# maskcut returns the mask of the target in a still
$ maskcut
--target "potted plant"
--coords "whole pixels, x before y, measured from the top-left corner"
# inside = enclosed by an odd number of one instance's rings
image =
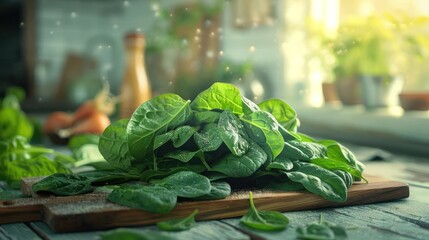
[[[401,91],[402,83],[414,65],[428,54],[429,46],[428,36],[420,29],[429,23],[428,18],[420,17],[412,17],[402,14],[385,14],[365,17],[355,17],[347,19],[344,23],[339,26],[336,36],[325,41],[325,46],[329,48],[335,60],[332,70],[335,78],[339,97],[344,104],[356,104],[362,101],[366,108],[387,107],[398,105],[398,96]],[[354,96],[351,100],[344,98]]]

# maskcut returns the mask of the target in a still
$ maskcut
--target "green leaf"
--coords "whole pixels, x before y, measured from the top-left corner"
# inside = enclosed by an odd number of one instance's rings
[[[280,125],[284,127],[287,130],[292,132],[296,132],[299,125],[299,122],[297,118],[297,114],[295,110],[289,105],[283,101],[279,99],[269,99],[258,104],[259,108],[264,111],[271,113]]]
[[[221,115],[218,124],[219,133],[220,137],[228,148],[234,155],[238,156],[242,156],[249,148],[249,144],[245,137],[246,135],[245,131],[244,126],[241,122],[235,115],[228,111],[224,111]]]
[[[315,240],[343,240],[347,239],[347,234],[345,228],[330,222],[323,221],[323,216],[321,213],[320,217],[320,221],[318,222],[309,223],[307,226],[301,226],[296,229],[298,239]]]
[[[247,115],[260,110],[260,109],[257,104],[247,98],[243,96],[242,95],[242,100],[243,112],[246,116]]]
[[[217,161],[213,163],[212,168],[211,166],[211,171],[219,172],[224,174],[230,177],[247,177],[253,174],[257,170],[265,163],[267,159],[267,155],[262,148],[255,143],[251,141],[249,149],[243,156],[237,156],[233,154],[229,154]]]
[[[182,125],[190,119],[191,115],[191,111],[189,107],[189,101],[185,101],[179,96],[175,94],[162,94],[153,98],[139,106],[132,115],[126,131],[128,138],[128,144],[131,155],[137,159],[142,158],[153,154],[153,145],[155,136],[166,132]]]
[[[277,231],[284,230],[287,226],[289,224],[289,220],[286,216],[279,212],[275,211],[258,211],[254,205],[252,192],[249,192],[250,209],[247,212],[241,219],[240,222],[245,225],[251,228],[259,230],[268,231]]]
[[[33,135],[34,129],[34,125],[30,122],[26,116],[21,110],[10,107],[0,108],[0,140],[8,140],[18,135],[24,137],[29,141]]]
[[[273,169],[282,170],[284,171],[288,171],[292,169],[293,167],[293,162],[289,159],[279,156],[278,156],[275,160],[267,165],[266,169],[269,171]]]
[[[56,195],[65,196],[77,195],[92,192],[95,188],[91,184],[92,179],[84,176],[69,174],[58,173],[47,177],[36,183],[32,186],[32,190],[37,193],[48,192],[52,193]]]
[[[266,146],[271,154],[272,158],[276,158],[282,151],[284,147],[284,141],[282,136],[278,129],[278,124],[271,114],[261,111],[257,111],[245,116],[241,120],[249,125],[248,129],[253,133],[254,137],[255,135],[256,142],[262,146]]]
[[[176,148],[178,148],[185,144],[193,135],[197,130],[197,128],[196,127],[192,127],[188,125],[184,125],[175,129],[172,138],[173,146]]]
[[[149,212],[158,213],[167,213],[171,211],[176,206],[177,198],[175,193],[163,187],[159,186],[132,185],[123,185],[118,188],[113,190],[108,196],[108,200],[115,203],[129,207],[134,208],[141,209]]]
[[[209,152],[217,150],[222,144],[223,142],[222,138],[220,136],[220,131],[216,123],[212,123],[204,126],[200,132],[196,132],[194,135],[194,140],[199,149],[200,149],[204,152]]]
[[[193,121],[194,124],[198,125],[202,125],[212,123],[217,123],[219,119],[220,115],[220,112],[210,111],[205,111],[201,112],[194,112]]]
[[[191,104],[191,108],[196,111],[224,110],[227,110],[235,114],[239,115],[243,115],[242,99],[238,88],[231,84],[225,83],[220,83],[218,82],[213,84],[210,88],[202,92],[193,100]]]
[[[126,128],[129,121],[128,119],[122,119],[111,124],[106,128],[100,138],[98,147],[100,152],[106,160],[113,166],[121,169],[126,170],[130,169],[132,165],[132,162],[136,160],[131,156],[129,149],[127,136],[126,132]]]
[[[178,150],[177,151],[169,152],[163,156],[163,157],[175,159],[185,163],[189,162],[189,161],[195,157],[204,158],[204,156],[201,150],[194,151]]]
[[[172,139],[174,132],[174,130],[171,130],[167,132],[159,135],[155,136],[154,140],[154,144],[153,149],[155,150],[159,148],[165,144]]]
[[[285,141],[284,144],[284,149],[282,153],[283,157],[293,160],[305,161],[307,162],[314,158],[323,158],[327,155],[327,151],[326,147],[321,144],[317,143],[309,142],[303,142],[297,141],[291,140],[293,141]]]
[[[169,176],[159,181],[155,182],[156,185],[163,187],[167,189],[176,195],[180,197],[192,198],[202,196],[210,193],[211,187],[209,179],[204,176],[194,172],[190,171],[180,171]]]
[[[339,202],[343,202],[347,200],[347,187],[343,180],[339,176],[334,173],[330,171],[313,164],[303,164],[299,169],[293,172],[285,172],[290,180],[301,183],[308,191],[314,193],[323,197],[331,201]]]
[[[73,152],[77,150],[83,146],[89,144],[99,145],[100,136],[95,134],[78,134],[80,135],[75,135],[71,137],[67,145]]]
[[[337,142],[333,140],[322,140],[317,143],[321,144],[327,148],[327,157],[333,159],[347,163],[347,164],[363,173],[364,168],[363,164],[358,161],[355,156],[349,149]]]
[[[195,226],[196,226],[195,217],[198,212],[197,208],[188,216],[184,218],[172,219],[160,222],[157,223],[157,227],[162,230],[167,231],[181,231],[190,229]]]
[[[171,236],[161,232],[153,231],[140,231],[127,229],[123,229],[119,228],[120,229],[111,230],[100,234],[100,239],[103,240],[157,240],[176,240],[176,238],[172,237]]]
[[[335,159],[325,158],[315,158],[317,159],[312,159],[310,162],[321,167],[332,171],[333,170],[341,170],[349,173],[354,177],[358,179],[365,179],[362,175],[360,171],[350,166],[346,163]]]
[[[344,182],[348,188],[351,187],[354,182],[353,176],[348,172],[340,170],[333,170],[335,171],[331,171],[340,177]]]
[[[230,185],[226,182],[220,181],[210,182],[211,186],[211,188],[210,193],[207,194],[202,196],[193,198],[195,200],[214,200],[221,199],[225,198],[231,194],[231,189]]]

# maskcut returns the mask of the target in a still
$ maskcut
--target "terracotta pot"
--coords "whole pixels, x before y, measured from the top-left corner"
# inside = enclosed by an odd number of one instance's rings
[[[342,103],[342,104],[347,105],[355,105],[360,104],[362,103],[361,98],[361,88],[359,79],[356,77],[352,77],[348,78],[343,78],[337,79],[335,83],[337,91],[338,96]]]
[[[325,103],[335,103],[339,101],[338,95],[337,94],[337,90],[335,84],[335,83],[322,82],[322,90]]]
[[[402,107],[405,111],[425,111],[429,110],[429,92],[401,92],[403,93],[399,94],[400,103]]]

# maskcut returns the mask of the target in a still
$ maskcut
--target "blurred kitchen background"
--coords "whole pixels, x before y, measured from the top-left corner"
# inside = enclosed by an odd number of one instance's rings
[[[427,0],[205,0],[197,1],[183,0],[0,0],[0,96],[11,86],[20,86],[26,90],[27,100],[22,107],[29,112],[39,111],[70,110],[95,95],[106,81],[110,84],[112,93],[118,95],[123,76],[125,61],[124,36],[131,31],[143,33],[146,39],[145,64],[153,95],[172,91],[190,99],[216,81],[235,83],[245,95],[256,102],[274,97],[283,99],[296,108],[301,120],[303,131],[316,134],[394,149],[400,148],[416,153],[427,153],[429,138],[429,4]]]

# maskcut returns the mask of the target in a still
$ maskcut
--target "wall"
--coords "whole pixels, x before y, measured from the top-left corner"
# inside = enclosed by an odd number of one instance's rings
[[[58,87],[66,57],[70,52],[84,56],[90,56],[98,61],[98,72],[101,77],[109,81],[114,91],[118,92],[124,62],[123,49],[123,35],[130,30],[137,30],[145,33],[156,20],[153,9],[157,7],[150,1],[128,0],[129,1],[115,0],[102,1],[94,0],[37,0],[37,37],[36,81],[38,85],[37,92],[39,98],[50,99]],[[240,29],[233,27],[232,10],[231,1],[226,1],[223,15],[220,39],[223,53],[223,58],[241,62],[248,60],[254,62],[260,79],[267,87],[265,91],[265,98],[273,96],[280,97],[284,95],[284,78],[282,54],[280,48],[282,41],[282,32],[281,5],[284,1],[274,0],[274,22],[269,25]],[[176,0],[174,1],[158,1],[161,7],[171,6],[185,1]]]

